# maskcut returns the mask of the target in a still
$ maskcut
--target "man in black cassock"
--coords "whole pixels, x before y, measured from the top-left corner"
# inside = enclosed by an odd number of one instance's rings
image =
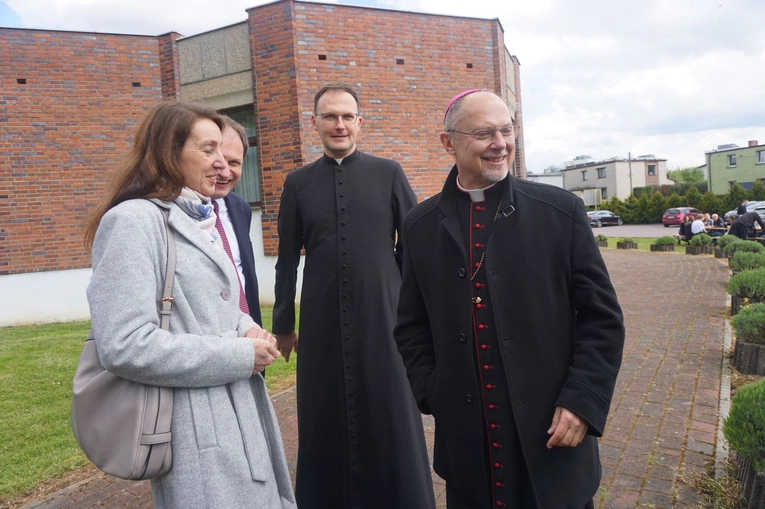
[[[300,309],[300,351],[297,372],[297,391],[299,440],[296,486],[297,503],[301,509],[432,509],[435,505],[422,422],[405,375],[404,367],[392,336],[400,284],[401,252],[397,239],[405,215],[417,202],[399,163],[358,152],[355,141],[362,121],[356,92],[346,84],[334,83],[326,85],[315,95],[312,122],[322,141],[325,153],[322,158],[289,174],[285,181],[278,218],[279,245],[276,275],[273,333],[286,360],[298,342],[295,326],[296,277],[302,247],[306,253]]]
[[[433,415],[436,424],[433,469],[445,480],[448,509],[483,509],[502,507],[517,509],[581,509],[592,506],[601,476],[597,439],[603,432],[621,360],[625,332],[621,310],[587,219],[583,201],[565,190],[514,178],[509,173],[515,154],[515,125],[506,104],[495,94],[473,89],[454,97],[445,115],[441,144],[456,160],[441,193],[421,203],[407,215],[401,234],[404,248],[403,275],[395,335],[419,409]]]

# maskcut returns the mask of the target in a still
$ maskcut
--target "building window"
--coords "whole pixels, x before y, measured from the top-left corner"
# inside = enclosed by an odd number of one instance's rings
[[[650,176],[655,176],[656,174],[656,165],[647,165],[647,174]]]
[[[602,188],[601,189],[601,199],[604,200],[608,200],[608,196],[607,189],[606,187]]]
[[[765,150],[760,150],[756,152],[756,164],[765,164]]]
[[[243,126],[247,132],[249,147],[243,166],[242,176],[234,191],[251,204],[259,205],[261,201],[260,190],[260,174],[258,164],[258,148],[256,145],[256,132],[254,108],[252,104],[245,107],[221,111],[219,112],[226,115]]]
[[[728,155],[728,167],[735,167],[737,166],[736,159],[736,154],[730,154],[732,155]]]
[[[580,173],[582,173],[582,179],[583,181],[587,181],[588,180],[587,175],[587,170],[584,170]]]
[[[604,167],[602,168],[597,168],[597,176],[599,179],[606,178],[606,168]]]

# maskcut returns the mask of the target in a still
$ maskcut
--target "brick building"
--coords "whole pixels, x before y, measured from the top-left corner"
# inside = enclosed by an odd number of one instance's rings
[[[247,10],[245,22],[186,38],[173,32],[158,37],[0,28],[0,153],[5,161],[0,167],[0,290],[15,297],[9,307],[0,312],[0,324],[88,318],[84,290],[90,275],[90,258],[82,243],[82,221],[98,198],[116,161],[129,149],[135,126],[147,109],[165,98],[204,103],[231,115],[248,128],[252,148],[238,191],[252,203],[256,219],[251,230],[264,302],[272,300],[274,258],[278,243],[276,220],[281,189],[286,173],[318,158],[322,152],[320,141],[310,125],[314,93],[326,81],[343,80],[358,89],[364,122],[358,142],[360,150],[399,160],[420,200],[439,192],[452,161],[438,142],[444,106],[453,95],[466,88],[487,88],[505,99],[518,122],[522,125],[519,62],[504,46],[504,31],[499,21],[283,0]],[[526,177],[521,129],[514,170],[517,177]]]

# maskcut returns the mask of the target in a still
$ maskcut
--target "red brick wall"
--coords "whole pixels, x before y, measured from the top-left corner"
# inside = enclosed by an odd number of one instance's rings
[[[450,98],[466,88],[488,88],[504,95],[505,77],[502,29],[498,21],[439,16],[365,8],[284,0],[249,10],[254,74],[257,90],[256,107],[261,124],[259,139],[263,180],[263,216],[264,248],[267,255],[275,254],[278,243],[276,224],[279,197],[285,176],[291,170],[316,159],[322,154],[321,142],[309,123],[314,93],[327,81],[344,80],[357,89],[360,95],[363,124],[357,145],[361,150],[377,156],[392,158],[400,162],[420,200],[439,192],[453,161],[440,144],[439,135],[442,129],[443,111]],[[276,142],[281,143],[279,152],[272,149]]]
[[[90,256],[83,246],[82,221],[91,206],[99,199],[114,163],[129,149],[137,122],[145,111],[163,97],[157,39],[152,37],[10,29],[0,29],[0,220],[0,275],[41,271],[84,268],[90,266]],[[26,79],[26,84],[17,83],[18,79]],[[140,87],[131,86],[133,82],[140,82]]]
[[[525,148],[523,124],[523,114],[521,89],[520,66],[519,60],[513,56],[512,58],[514,78],[516,102],[516,121],[519,127],[519,131],[516,140],[516,149],[514,169],[516,177],[524,179],[527,177],[525,154]]]
[[[266,255],[275,255],[278,246],[277,219],[278,205],[285,176],[289,171],[305,164],[301,148],[303,144],[297,98],[298,82],[295,57],[295,17],[294,6],[290,1],[272,3],[249,10],[250,53],[252,60],[254,95],[258,143],[258,152],[261,181],[261,191],[263,235],[264,250]]]
[[[175,42],[182,35],[175,32],[171,32],[158,37],[159,53],[161,79],[162,87],[162,98],[165,100],[172,99],[176,99],[180,94],[179,63],[177,46]]]

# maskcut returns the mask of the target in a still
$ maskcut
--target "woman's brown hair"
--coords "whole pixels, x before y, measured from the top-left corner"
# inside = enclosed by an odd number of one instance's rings
[[[215,110],[198,105],[173,101],[168,101],[159,104],[151,109],[144,117],[136,133],[132,149],[118,168],[108,186],[102,200],[89,217],[85,231],[85,246],[91,248],[101,219],[111,208],[126,200],[138,198],[157,198],[164,201],[171,201],[178,197],[184,185],[184,179],[179,167],[180,153],[195,123],[202,118],[212,120],[222,131],[224,127],[223,119]]]

